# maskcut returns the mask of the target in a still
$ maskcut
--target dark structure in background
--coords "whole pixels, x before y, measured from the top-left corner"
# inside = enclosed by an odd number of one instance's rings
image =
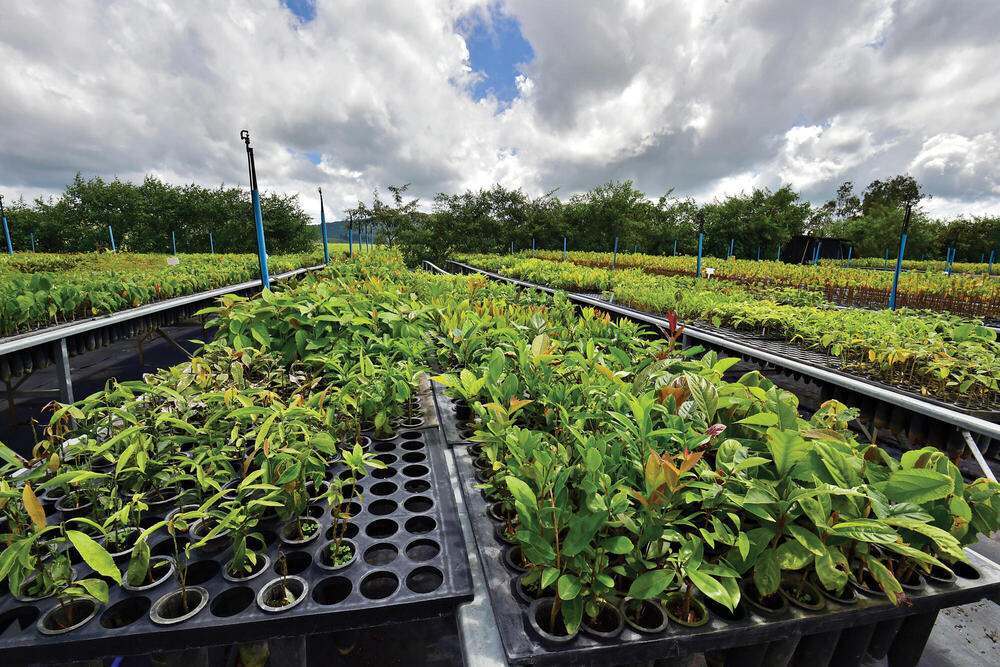
[[[846,259],[850,245],[848,241],[836,238],[799,235],[794,237],[782,248],[781,255],[782,262],[797,264],[812,264],[817,245],[819,245],[819,259]]]

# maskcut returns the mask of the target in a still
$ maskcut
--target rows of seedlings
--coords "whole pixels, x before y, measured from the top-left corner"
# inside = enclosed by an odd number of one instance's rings
[[[901,664],[915,664],[938,609],[982,598],[1000,587],[1000,568],[964,548],[1000,525],[1000,485],[982,478],[968,484],[944,454],[932,448],[909,451],[896,461],[876,445],[857,443],[847,425],[858,413],[831,399],[807,421],[798,416],[797,398],[753,371],[730,383],[722,376],[736,360],[674,348],[676,340],[649,341],[633,323],[616,324],[586,308],[577,313],[559,296],[543,310],[497,306],[464,309],[438,326],[440,374],[434,377],[455,402],[454,424],[445,427],[450,441],[462,440],[457,457],[507,656],[513,662],[644,660],[708,651],[711,659],[733,664],[783,664],[792,658],[857,664],[867,651],[878,657],[892,650]],[[901,627],[907,628],[907,641],[892,642]]]
[[[471,579],[437,432],[433,403],[419,400],[418,388],[428,347],[418,326],[408,327],[385,303],[406,298],[369,275],[364,264],[345,263],[298,285],[251,300],[231,295],[210,312],[220,333],[189,362],[148,376],[142,382],[116,383],[73,405],[59,406],[29,461],[20,460],[0,445],[6,463],[0,471],[0,652],[15,662],[54,662],[112,655],[139,654],[338,630],[441,615],[471,597]]]

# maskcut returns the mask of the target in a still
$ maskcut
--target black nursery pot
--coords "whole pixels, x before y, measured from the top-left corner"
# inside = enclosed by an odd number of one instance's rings
[[[809,579],[810,583],[814,585],[827,600],[843,605],[855,605],[858,601],[857,593],[854,588],[849,585],[845,585],[844,589],[839,593],[829,590],[822,586],[815,574],[811,573]]]
[[[619,606],[624,622],[635,631],[646,634],[658,634],[666,629],[669,621],[666,613],[662,606],[651,600],[637,600],[627,597],[621,600]],[[641,603],[637,612],[633,607],[634,603]]]
[[[266,554],[257,554],[257,561],[252,567],[251,572],[241,572],[233,575],[230,571],[232,564],[231,560],[227,563],[222,572],[224,579],[231,582],[245,582],[257,578],[267,570],[271,562],[270,557]]]
[[[154,623],[160,625],[171,625],[180,623],[198,614],[207,604],[210,595],[205,588],[198,586],[187,586],[184,592],[188,606],[188,612],[184,611],[182,591],[178,589],[166,594],[153,604],[149,612],[150,620]]]
[[[132,592],[140,592],[150,590],[162,584],[171,578],[175,570],[173,559],[167,556],[153,556],[150,560],[151,565],[157,563],[162,564],[153,569],[154,581],[136,586],[132,586],[123,576],[122,587],[126,590]]]
[[[930,571],[923,574],[924,578],[928,581],[939,586],[944,586],[953,585],[956,580],[956,575],[952,570],[935,565]]]
[[[504,550],[504,562],[512,571],[519,573],[525,573],[529,570],[524,565],[522,551],[520,545],[512,545],[512,546]]]
[[[533,591],[525,587],[523,581],[527,575],[521,575],[511,579],[511,587],[515,595],[520,601],[526,605],[530,605],[536,600],[550,596],[552,591],[550,589],[545,591],[537,590]]]
[[[226,529],[204,543],[199,549],[205,554],[214,554],[222,551],[230,544],[231,540],[230,530]],[[189,539],[194,544],[198,543],[203,538],[211,532],[212,526],[207,523],[205,519],[200,519],[189,526]]]
[[[800,608],[811,611],[819,611],[825,608],[826,604],[826,599],[819,588],[807,580],[801,586],[802,595],[808,596],[804,599],[799,599],[796,595],[800,587],[799,583],[795,581],[783,581],[779,588],[779,592],[789,603]]]
[[[346,568],[358,561],[359,556],[357,544],[352,539],[342,538],[339,545],[351,548],[351,556],[348,561],[339,565],[335,565],[331,559],[330,553],[330,548],[336,543],[333,539],[322,546],[317,554],[316,562],[319,567],[325,570],[336,571]]]
[[[683,603],[685,593],[681,591],[676,591],[666,597],[663,603],[665,609],[668,617],[674,622],[686,627],[699,627],[708,623],[710,617],[708,610],[704,603],[696,597],[692,596],[690,600],[690,605],[694,612],[695,619],[683,618],[674,613],[671,609]]]
[[[473,414],[473,410],[464,399],[458,399],[454,401],[454,411],[459,421],[462,422],[471,418]]]
[[[613,639],[620,635],[625,626],[624,617],[619,607],[605,600],[601,599],[598,603],[598,615],[594,618],[588,618],[585,613],[581,626],[584,633],[599,639],[608,640]]]
[[[554,626],[550,626],[551,614],[555,600],[552,596],[533,601],[526,612],[528,625],[532,632],[544,643],[551,646],[563,646],[573,641],[578,633],[578,630],[568,634],[562,619],[561,614],[557,614]]]
[[[289,546],[302,546],[307,544],[318,538],[321,531],[319,523],[311,517],[303,516],[292,520],[283,525],[279,533],[279,538],[281,542]],[[299,538],[298,523],[304,524],[312,524],[315,528],[311,533],[305,534],[303,538]]]
[[[789,608],[786,599],[776,592],[765,599],[761,599],[755,586],[752,581],[740,581],[741,597],[746,600],[747,604],[754,612],[767,617],[774,617],[786,614]]]
[[[55,503],[55,509],[61,512],[64,519],[77,518],[83,517],[89,515],[93,509],[93,504],[88,501],[82,503],[75,507],[70,506],[72,499],[68,496],[61,496]]]
[[[258,607],[265,612],[278,613],[292,609],[304,600],[309,589],[308,583],[303,578],[296,576],[279,577],[270,581],[263,585],[257,595],[256,600]],[[286,604],[278,604],[277,600],[281,598],[283,594],[282,589],[283,585],[285,590],[293,596],[294,600]]]
[[[37,623],[37,628],[40,633],[47,635],[58,635],[67,633],[83,626],[95,617],[101,606],[97,600],[89,597],[84,597],[71,600],[64,605],[58,604],[51,608],[40,617]]]

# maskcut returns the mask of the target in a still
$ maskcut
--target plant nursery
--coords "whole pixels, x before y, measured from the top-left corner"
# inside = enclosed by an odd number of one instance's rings
[[[461,256],[448,269],[408,270],[391,248],[359,253],[352,248],[323,266],[245,296],[226,294],[198,312],[211,338],[189,359],[128,382],[109,378],[102,390],[72,402],[55,402],[26,457],[0,447],[0,656],[5,664],[100,664],[152,656],[155,664],[205,664],[222,649],[231,664],[327,664],[306,652],[306,637],[449,618],[458,625],[465,664],[687,664],[694,656],[710,665],[857,665],[884,658],[891,665],[917,665],[941,610],[1000,595],[1000,567],[980,550],[1000,526],[1000,486],[989,471],[989,432],[1000,409],[997,332],[959,313],[996,308],[992,285],[976,278],[912,275],[901,289],[918,303],[947,302],[954,314],[874,310],[828,298],[880,287],[878,274],[843,268],[716,260],[716,279],[693,275],[690,259],[589,253]],[[184,272],[89,288],[86,261],[72,256],[37,256],[32,267],[7,261],[0,268],[31,288],[3,297],[0,344],[49,331],[56,323],[135,307],[244,279],[254,266],[245,256],[212,256]],[[121,255],[117,270],[142,272],[145,257]],[[323,261],[295,256],[284,269]]]

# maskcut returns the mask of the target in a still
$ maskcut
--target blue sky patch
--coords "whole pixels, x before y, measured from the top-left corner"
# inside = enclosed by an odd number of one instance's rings
[[[534,51],[522,35],[518,21],[513,17],[503,13],[498,5],[492,4],[489,9],[488,17],[474,11],[459,21],[455,29],[463,36],[470,54],[470,64],[473,70],[483,74],[481,80],[476,83],[471,92],[475,99],[483,99],[492,93],[504,106],[508,105],[518,94],[516,78],[520,72],[517,65],[529,63],[534,57]]]
[[[293,13],[303,23],[311,22],[316,17],[316,11],[315,0],[281,0],[281,3]]]

